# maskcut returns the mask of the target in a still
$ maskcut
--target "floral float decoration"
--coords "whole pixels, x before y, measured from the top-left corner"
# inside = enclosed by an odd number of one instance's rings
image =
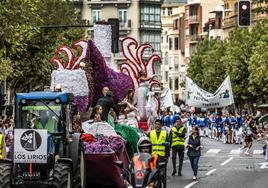
[[[150,90],[152,91],[154,86],[160,86],[160,82],[158,81],[154,78],[155,70],[154,62],[157,61],[161,61],[160,55],[154,54],[154,50],[152,46],[151,45],[146,43],[142,44],[140,44],[133,38],[129,37],[122,39],[122,50],[123,54],[127,61],[120,66],[120,71],[130,76],[132,80],[134,87],[136,91],[140,84],[138,79],[140,70],[144,70],[147,74],[147,77],[151,77],[150,81],[149,82]],[[160,105],[159,100],[155,98],[152,94],[150,94],[149,99],[149,108],[154,108],[156,109],[151,109],[148,111],[154,111],[158,112],[160,107]],[[149,50],[153,53],[147,58],[149,60],[145,60],[144,55],[145,50]]]
[[[137,41],[133,38],[129,37],[122,39],[122,50],[123,54],[127,61],[127,62],[121,64],[120,69],[121,72],[125,73],[131,77],[136,91],[139,85],[138,77],[141,70],[145,70],[148,76],[153,78],[149,81],[150,85],[150,89],[157,85],[160,86],[160,85],[159,81],[155,80],[153,76],[155,73],[154,61],[161,61],[160,55],[154,54],[154,50],[152,46],[151,45],[146,43],[142,44],[139,45]],[[144,55],[145,50],[151,50],[153,55],[149,56],[149,57],[147,61],[145,60]]]
[[[57,66],[57,70],[54,70],[51,75],[51,90],[53,90],[57,84],[61,84],[62,91],[72,93],[74,94],[74,100],[80,112],[86,112],[88,107],[89,101],[89,96],[88,98],[89,89],[87,80],[85,72],[81,67],[82,63],[81,62],[85,59],[87,52],[87,41],[80,40],[74,43],[72,49],[67,46],[62,46],[58,48],[55,52],[55,57],[51,58],[51,62]],[[79,49],[77,48],[81,48],[81,52],[76,59],[73,51]],[[59,56],[63,52],[67,59],[65,63]],[[84,67],[84,62],[83,65]]]

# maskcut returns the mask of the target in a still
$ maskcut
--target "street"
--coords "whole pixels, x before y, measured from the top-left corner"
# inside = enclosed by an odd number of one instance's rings
[[[268,162],[265,162],[262,153],[261,155],[262,144],[258,143],[254,140],[253,147],[251,150],[251,155],[247,156],[243,154],[239,155],[238,149],[242,145],[228,144],[223,144],[222,142],[207,138],[203,138],[202,143],[204,147],[199,163],[198,177],[199,177],[198,181],[192,182],[192,172],[189,161],[185,155],[185,158],[182,173],[183,174],[181,177],[177,176],[171,177],[172,170],[171,159],[169,159],[168,170],[168,188],[191,188],[189,187],[198,188],[250,188],[254,187],[259,188],[266,188],[268,184],[267,180],[268,170]]]

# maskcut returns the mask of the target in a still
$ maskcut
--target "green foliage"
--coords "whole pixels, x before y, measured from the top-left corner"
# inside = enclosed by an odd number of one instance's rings
[[[188,71],[188,76],[194,80],[199,85],[206,90],[207,90],[213,93],[228,74],[230,77],[233,91],[236,103],[240,104],[253,103],[260,99],[265,99],[268,95],[268,20],[263,20],[253,25],[253,26],[250,30],[246,28],[237,28],[233,30],[225,41],[210,40],[206,39],[198,44],[196,51],[191,57],[190,64]]]
[[[258,14],[261,14],[268,13],[268,0],[254,0],[252,1],[253,3],[256,7],[253,11]]]
[[[214,92],[215,92],[220,83],[221,83],[223,79],[224,81],[225,73],[223,65],[222,58],[224,54],[224,49],[223,42],[217,39],[212,39],[210,40],[206,38],[206,39],[199,43],[195,52],[192,56],[190,62],[189,68],[187,73],[189,77],[193,79],[200,87],[204,88],[208,91],[213,93]]]
[[[252,31],[252,37],[255,38],[257,34],[258,36],[258,40],[255,45],[253,49],[253,52],[250,58],[249,69],[250,74],[249,79],[249,90],[254,96],[259,97],[264,97],[268,95],[268,21],[262,21],[255,26]]]
[[[6,57],[10,59],[13,71],[9,78],[8,82],[10,87],[18,91],[24,91],[29,84],[35,89],[41,88],[45,85],[49,85],[51,71],[53,70],[53,66],[49,62],[53,55],[56,48],[62,45],[71,45],[73,41],[83,38],[85,31],[84,29],[65,29],[61,28],[53,29],[48,29],[40,28],[40,26],[47,25],[61,25],[65,24],[72,25],[79,24],[79,15],[75,10],[74,5],[64,0],[6,0],[0,2],[0,50],[6,49]]]

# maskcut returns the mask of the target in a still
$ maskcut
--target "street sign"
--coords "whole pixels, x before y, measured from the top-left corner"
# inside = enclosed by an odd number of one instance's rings
[[[14,158],[14,163],[47,163],[47,130],[35,129],[15,129],[14,134],[14,153],[13,160]]]

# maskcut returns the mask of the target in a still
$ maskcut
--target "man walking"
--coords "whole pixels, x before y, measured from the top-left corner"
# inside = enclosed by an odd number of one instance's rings
[[[178,175],[181,176],[182,176],[181,172],[182,170],[184,155],[184,147],[186,136],[186,130],[183,125],[182,122],[181,118],[177,117],[175,124],[176,125],[172,128],[170,136],[170,140],[172,149],[172,158],[173,170],[172,175],[173,177],[176,173],[176,159],[178,153],[179,158],[179,162]]]
[[[166,131],[164,130],[162,130],[161,120],[159,119],[158,118],[155,122],[155,130],[150,131],[149,136],[150,140],[152,144],[152,155],[154,156],[158,156],[159,160],[159,162],[166,162],[168,157],[167,150],[168,145],[169,145],[167,141],[168,141],[168,135]],[[166,167],[161,174],[163,174],[163,178],[164,188],[166,187]]]

